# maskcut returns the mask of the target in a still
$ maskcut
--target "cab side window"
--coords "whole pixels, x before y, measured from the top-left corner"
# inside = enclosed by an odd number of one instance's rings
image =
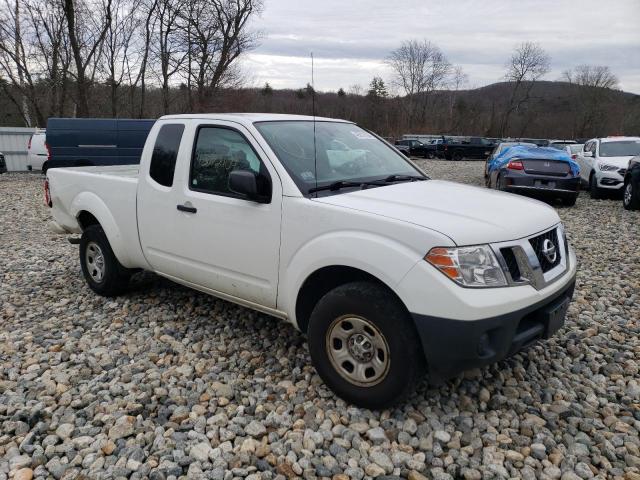
[[[259,175],[259,180],[264,181],[268,178],[268,174],[264,166],[251,146],[242,134],[230,128],[205,126],[199,128],[192,160],[189,184],[190,189],[209,193],[235,197],[238,196],[229,189],[229,174],[235,170],[249,170]]]
[[[159,184],[168,187],[172,187],[177,155],[184,130],[184,124],[168,124],[162,126],[159,131],[155,143],[149,168],[149,174],[152,179]]]

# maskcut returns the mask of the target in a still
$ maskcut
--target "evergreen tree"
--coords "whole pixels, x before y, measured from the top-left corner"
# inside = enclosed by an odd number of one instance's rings
[[[369,90],[368,91],[367,96],[374,99],[383,98],[387,98],[388,94],[386,86],[382,78],[378,77],[374,77],[371,82],[369,86]]]
[[[266,96],[268,95],[272,95],[273,93],[273,89],[267,81],[261,91],[262,95]]]

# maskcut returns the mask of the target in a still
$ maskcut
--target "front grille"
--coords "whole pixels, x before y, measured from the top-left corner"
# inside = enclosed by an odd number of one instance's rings
[[[557,232],[557,229],[553,229],[540,235],[530,239],[528,239],[539,261],[543,274],[557,266],[560,262],[562,253],[559,247]],[[551,261],[544,252],[545,244],[550,247],[549,241],[555,248],[555,258]]]
[[[521,277],[521,273],[514,253],[512,248],[508,247],[506,248],[501,248],[500,251],[513,281],[518,281]]]

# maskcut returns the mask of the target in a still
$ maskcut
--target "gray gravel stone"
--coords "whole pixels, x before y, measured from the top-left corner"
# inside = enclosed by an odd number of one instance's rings
[[[33,478],[120,478],[164,480],[186,478],[233,480],[237,478],[265,479],[324,476],[334,480],[363,479],[371,473],[402,478],[503,478],[614,478],[640,480],[640,416],[636,407],[640,397],[640,329],[640,223],[637,212],[625,212],[617,199],[593,201],[583,192],[574,208],[554,205],[566,226],[579,263],[577,285],[564,327],[551,339],[534,345],[499,364],[468,372],[439,386],[421,382],[416,393],[396,408],[374,412],[348,405],[327,390],[310,363],[305,337],[283,322],[185,288],[146,272],[134,275],[130,290],[121,297],[106,299],[95,295],[84,283],[78,267],[77,248],[44,228],[51,212],[41,202],[41,178],[36,175],[9,174],[0,176],[0,353],[0,480],[9,479],[18,464],[33,470]],[[481,186],[483,161],[417,161],[432,177]]]

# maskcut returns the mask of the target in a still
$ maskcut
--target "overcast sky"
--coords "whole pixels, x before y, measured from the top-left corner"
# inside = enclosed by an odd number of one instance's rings
[[[315,53],[315,85],[318,90],[328,91],[357,84],[366,87],[374,75],[389,81],[392,75],[383,59],[405,39],[427,39],[437,44],[453,64],[461,66],[469,78],[469,87],[483,86],[500,80],[504,74],[504,65],[515,45],[524,41],[537,41],[552,57],[552,70],[544,79],[557,80],[565,69],[581,64],[608,65],[620,80],[620,88],[640,94],[640,0],[324,0],[264,0],[264,12],[253,21],[253,27],[263,33],[260,46],[243,58],[243,68],[253,85],[259,86],[268,81],[274,88],[300,88],[311,80],[309,52]]]

